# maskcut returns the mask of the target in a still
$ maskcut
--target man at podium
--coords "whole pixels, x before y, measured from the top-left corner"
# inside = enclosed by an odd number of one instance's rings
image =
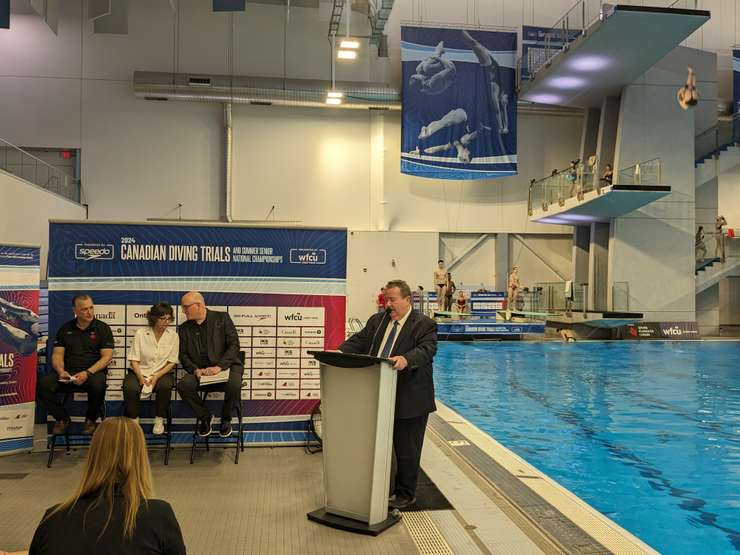
[[[363,329],[352,336],[339,346],[340,351],[346,353],[367,354],[389,359],[393,362],[393,368],[399,372],[397,382],[393,444],[397,467],[393,491],[389,503],[391,507],[403,509],[414,503],[421,454],[428,414],[436,410],[434,391],[432,361],[437,349],[437,323],[412,307],[411,291],[406,281],[394,280],[386,285],[386,310],[371,317]]]

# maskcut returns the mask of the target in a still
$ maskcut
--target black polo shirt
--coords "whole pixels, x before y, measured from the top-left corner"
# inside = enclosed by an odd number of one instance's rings
[[[71,374],[86,370],[97,362],[101,357],[101,349],[114,349],[114,342],[111,329],[107,324],[95,318],[84,331],[77,326],[77,319],[73,319],[59,327],[53,346],[65,348],[64,359],[65,370]]]

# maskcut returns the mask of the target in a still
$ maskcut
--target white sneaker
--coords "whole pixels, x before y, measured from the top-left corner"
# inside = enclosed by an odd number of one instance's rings
[[[164,419],[161,417],[155,417],[152,432],[155,435],[160,435],[164,433],[165,429],[164,423]]]

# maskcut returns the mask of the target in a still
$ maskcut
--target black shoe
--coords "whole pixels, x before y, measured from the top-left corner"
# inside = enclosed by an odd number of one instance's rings
[[[416,498],[414,497],[411,498],[403,496],[395,496],[395,499],[389,501],[389,507],[395,509],[402,510],[410,508],[416,502]]]
[[[201,437],[206,437],[210,435],[212,430],[213,415],[209,415],[206,419],[199,420],[197,433]]]
[[[230,421],[223,421],[222,419],[220,426],[219,433],[220,437],[227,437],[231,436],[232,432],[232,427]]]

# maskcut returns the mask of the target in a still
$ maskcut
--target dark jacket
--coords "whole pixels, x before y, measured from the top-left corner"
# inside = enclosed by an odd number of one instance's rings
[[[242,366],[239,356],[240,348],[239,338],[233,322],[227,313],[207,310],[207,341],[208,357],[212,365],[218,366],[225,370],[235,365]],[[200,326],[194,321],[187,321],[179,326],[179,337],[180,343],[179,354],[181,366],[189,373],[194,373],[199,367],[200,353],[197,333]]]
[[[413,418],[436,411],[434,390],[432,361],[437,349],[437,324],[431,319],[413,309],[400,332],[390,356],[402,355],[408,360],[408,367],[398,373],[395,414],[396,419]],[[391,323],[391,319],[385,311],[371,317],[364,328],[339,346],[339,350],[346,353],[377,354],[387,326]]]
[[[108,515],[109,505],[104,501],[87,512],[97,498],[96,494],[81,498],[69,511],[57,513],[40,523],[35,532],[29,551],[29,555],[150,555],[158,554],[169,555],[184,555],[186,551],[179,524],[171,507],[166,501],[151,499],[141,505],[137,515],[136,525],[132,538],[128,540],[123,540],[123,527],[125,498],[119,494],[114,496],[114,505],[111,519],[102,537],[98,538]]]

